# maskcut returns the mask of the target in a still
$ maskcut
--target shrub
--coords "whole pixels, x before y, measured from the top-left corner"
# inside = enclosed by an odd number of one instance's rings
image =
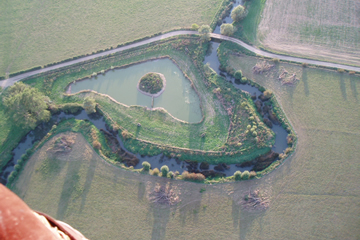
[[[245,180],[249,179],[250,175],[249,171],[245,170],[247,171],[245,171],[241,174],[241,178]]]
[[[336,70],[340,73],[344,73],[346,71],[343,69],[339,68]]]
[[[123,140],[126,140],[132,137],[131,132],[130,134],[127,130],[123,130],[121,133],[123,138],[125,139]]]
[[[351,75],[354,75],[355,73],[355,71],[349,71],[350,76]]]
[[[143,169],[145,171],[149,171],[151,167],[151,164],[149,162],[145,161],[142,163]]]
[[[242,19],[246,17],[247,13],[245,10],[246,9],[242,6],[240,5],[236,7],[232,10],[231,14],[231,18],[232,18],[234,22],[238,22],[242,20]]]
[[[255,171],[251,171],[249,177],[249,178],[253,178],[258,175],[256,173]]]
[[[240,83],[245,84],[249,81],[248,80],[246,77],[242,77],[240,80]]]
[[[271,90],[265,90],[263,93],[264,97],[267,98],[271,98],[272,94],[273,94]]]
[[[234,177],[236,181],[242,180],[241,179],[241,175],[242,175],[241,171],[237,171],[234,173]]]
[[[242,78],[242,71],[241,70],[237,70],[234,75],[235,79],[241,80]]]
[[[305,67],[303,68],[308,67],[308,63],[302,63],[302,65],[301,63],[302,67]]]
[[[93,146],[94,148],[99,150],[100,148],[101,150],[101,146],[102,146],[100,142],[98,140],[94,140],[93,142]]]
[[[163,177],[167,177],[167,175],[169,171],[169,167],[167,165],[163,165],[160,169]]]
[[[192,23],[191,29],[197,31],[199,29],[199,25],[198,25],[194,23],[193,25]]]
[[[199,182],[201,182],[205,180],[205,176],[203,174],[199,173],[189,173],[188,171],[184,171],[182,174],[182,179],[185,180]]]
[[[95,113],[96,111],[96,103],[94,99],[89,97],[86,97],[84,100],[83,106],[87,114]]]
[[[174,174],[171,170],[168,174],[168,177],[172,179],[174,178]]]
[[[220,32],[222,35],[231,36],[234,34],[234,28],[232,24],[225,23],[221,25],[220,28]]]
[[[14,168],[16,171],[20,171],[21,167],[21,165],[19,164],[15,164]]]
[[[153,168],[152,175],[157,176],[158,176],[160,172],[158,168],[155,168],[154,170]]]
[[[277,58],[273,58],[272,61],[275,63],[279,63],[281,61]]]
[[[96,77],[97,75],[96,71],[95,73],[94,71],[91,75],[92,77]]]

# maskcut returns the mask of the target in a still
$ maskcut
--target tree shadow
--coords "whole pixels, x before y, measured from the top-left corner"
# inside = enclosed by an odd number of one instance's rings
[[[304,92],[306,96],[309,96],[309,92],[308,77],[307,75],[308,69],[304,67],[303,69],[302,76],[302,80],[304,84]]]
[[[240,210],[240,215],[239,226],[240,230],[239,239],[242,240],[248,239],[246,237],[248,229],[249,230],[251,230],[251,227],[254,221],[256,221],[260,224],[258,224],[260,227],[260,232],[262,232],[264,224],[263,221],[263,217],[265,216],[265,212],[267,211],[255,212],[249,212],[244,210]]]
[[[340,84],[340,87],[343,99],[346,100],[347,100],[346,87],[344,79],[344,75],[342,72],[340,75],[340,82],[339,80]]]
[[[154,206],[153,209],[153,215],[154,221],[151,238],[153,240],[160,240],[165,239],[166,231],[166,227],[169,220],[170,215],[170,211],[171,211],[169,207],[163,208],[156,206]]]
[[[357,79],[357,77],[353,75],[351,75],[350,78],[350,84],[353,96],[356,100],[357,103],[358,101],[358,94],[356,86],[356,84],[359,79]]]
[[[166,227],[170,217],[170,213],[172,209],[171,205],[158,203],[154,201],[151,205],[153,217],[153,227],[152,232],[151,239],[156,240],[160,240],[165,239],[166,233]],[[165,187],[168,185],[168,189],[172,189],[172,184],[174,183],[170,180],[166,179],[161,179],[160,182],[156,183],[152,182],[150,185],[150,189],[154,189],[156,185],[159,185]],[[141,184],[140,186],[139,184],[139,192],[138,197],[143,194],[145,193],[145,185]]]
[[[138,201],[142,201],[144,197],[146,191],[146,187],[144,183],[143,182],[139,182],[138,191]]]
[[[87,172],[86,179],[85,183],[83,187],[82,201],[81,202],[80,210],[79,212],[81,213],[84,207],[86,200],[88,194],[90,190],[92,182],[95,172],[97,163],[97,159],[94,157],[93,157],[90,162],[90,164]]]
[[[68,206],[72,195],[75,189],[77,184],[79,183],[80,177],[78,174],[82,162],[80,161],[70,161],[68,165],[68,167],[65,179],[59,201],[58,208],[56,215],[57,219],[61,220],[65,217]]]

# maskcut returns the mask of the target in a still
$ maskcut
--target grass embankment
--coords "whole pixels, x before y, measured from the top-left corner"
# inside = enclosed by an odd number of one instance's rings
[[[248,12],[247,16],[240,22],[238,23],[234,23],[234,25],[238,30],[234,33],[234,37],[241,39],[246,42],[252,44],[256,45],[258,43],[257,34],[258,26],[261,20],[262,15],[266,0],[252,0],[250,1],[245,1],[245,5],[246,9]]]
[[[190,28],[192,23],[203,24],[210,24],[224,0],[188,0],[177,2],[150,1],[150,2],[136,1],[116,2],[112,1],[92,2],[82,0],[75,3],[65,2],[47,2],[37,1],[27,2],[16,0],[11,2],[1,1],[0,6],[1,11],[0,18],[0,57],[0,76],[4,76],[6,72],[10,73],[55,62],[79,55],[90,54],[98,50],[115,47],[119,44],[135,40],[156,33],[182,28]]]

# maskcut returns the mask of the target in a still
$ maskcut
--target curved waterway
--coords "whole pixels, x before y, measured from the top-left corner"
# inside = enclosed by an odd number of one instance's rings
[[[75,118],[79,120],[87,120],[91,122],[99,129],[103,129],[111,133],[102,115],[88,115],[84,110],[77,114],[65,114],[63,111],[59,114],[53,115],[49,122],[37,126],[35,130],[29,132],[12,152],[13,156],[12,160],[1,170],[0,177],[0,183],[6,185],[8,177],[13,170],[16,163],[27,150],[31,148],[35,142],[40,140],[50,131],[52,126],[66,119]],[[169,158],[162,154],[154,156],[143,156],[139,154],[134,155],[141,161],[133,168],[138,169],[142,169],[142,162],[146,161],[150,163],[152,169],[156,168],[160,169],[162,165],[167,165],[172,172],[178,171],[181,173],[186,170],[191,172],[194,168],[194,162],[189,162],[181,161],[175,158]],[[213,171],[225,176],[229,176],[233,175],[235,171],[240,170],[240,171],[251,170],[253,166],[244,167],[240,167],[235,164],[227,165],[223,171],[214,171],[214,168],[218,165],[209,165],[209,171],[213,170]],[[112,134],[118,141],[121,148],[130,153],[124,146],[123,143],[118,134]],[[200,165],[196,164],[196,169]]]
[[[106,94],[118,101],[129,106],[136,105],[145,106],[149,108],[154,108],[161,107],[167,110],[173,116],[179,119],[192,123],[201,121],[202,116],[199,97],[191,86],[191,82],[185,77],[183,73],[175,63],[167,58],[161,59],[153,60],[106,72],[106,75],[101,75],[80,81],[70,85],[70,92],[75,93],[84,90],[93,90],[100,93]],[[158,97],[153,99],[152,104],[152,97],[145,95],[137,90],[137,85],[141,77],[150,72],[155,72],[162,73],[166,79],[166,87],[164,92]]]

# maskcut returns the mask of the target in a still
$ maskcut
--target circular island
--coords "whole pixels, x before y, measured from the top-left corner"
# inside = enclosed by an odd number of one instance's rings
[[[145,95],[153,97],[158,97],[162,94],[165,89],[166,85],[166,80],[163,74],[154,72],[150,72],[141,77],[141,78],[138,83],[137,86],[138,91]]]

